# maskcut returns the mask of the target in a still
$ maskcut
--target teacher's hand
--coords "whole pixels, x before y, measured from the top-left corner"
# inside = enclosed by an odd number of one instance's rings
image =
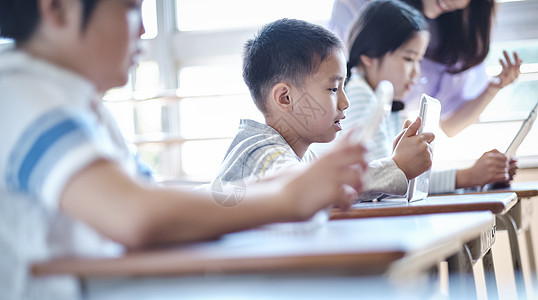
[[[504,61],[503,59],[499,59],[502,69],[501,73],[494,78],[496,79],[492,81],[491,85],[500,89],[515,81],[518,77],[520,73],[520,68],[522,61],[518,56],[517,52],[513,52],[513,61],[510,57],[507,51],[503,51]]]

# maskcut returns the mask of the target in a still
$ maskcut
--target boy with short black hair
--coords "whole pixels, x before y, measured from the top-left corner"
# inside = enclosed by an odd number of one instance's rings
[[[322,208],[332,205],[347,206],[353,196],[347,186],[361,190],[361,170],[365,167],[362,145],[345,141],[331,153],[306,170],[288,173],[273,179],[247,186],[245,198],[231,209],[218,206],[211,195],[157,187],[144,182],[136,160],[128,150],[112,119],[105,111],[98,97],[107,90],[126,83],[129,68],[133,65],[140,50],[138,43],[144,29],[141,22],[141,0],[1,0],[0,5],[0,36],[15,39],[16,48],[0,53],[0,118],[4,124],[0,128],[0,235],[0,289],[5,299],[76,299],[79,291],[76,279],[71,277],[32,278],[29,267],[32,262],[62,256],[92,255],[99,256],[122,253],[123,247],[135,248],[212,238],[222,234],[268,223],[305,220]]]
[[[227,152],[218,175],[213,182],[235,182],[252,176],[260,178],[279,170],[315,161],[317,157],[309,147],[312,143],[323,143],[332,141],[342,128],[340,122],[345,117],[344,110],[350,105],[343,88],[346,77],[346,61],[341,42],[333,33],[322,27],[305,21],[290,19],[281,19],[264,26],[255,38],[247,41],[244,51],[243,68],[243,78],[257,107],[264,115],[265,125],[251,120],[241,120],[238,133]],[[391,158],[381,159],[370,163],[365,179],[366,183],[366,191],[360,198],[369,199],[374,198],[382,194],[403,195],[407,192],[407,181],[428,169],[432,165],[429,144],[433,139],[433,135],[429,133],[416,135],[421,123],[415,122],[403,134],[395,150],[395,155]]]

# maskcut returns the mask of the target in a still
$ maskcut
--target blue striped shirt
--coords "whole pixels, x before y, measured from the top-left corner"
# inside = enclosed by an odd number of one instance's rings
[[[5,299],[78,299],[78,285],[75,278],[60,276],[43,280],[34,278],[28,271],[30,261],[46,260],[59,256],[116,255],[124,250],[121,246],[103,237],[87,225],[64,214],[60,207],[61,194],[72,178],[94,161],[104,159],[115,161],[133,176],[140,174],[141,168],[123,140],[115,124],[100,102],[95,101],[95,87],[83,77],[44,61],[34,58],[22,51],[10,51],[0,52],[0,130],[2,138],[0,145],[0,254],[0,289]]]

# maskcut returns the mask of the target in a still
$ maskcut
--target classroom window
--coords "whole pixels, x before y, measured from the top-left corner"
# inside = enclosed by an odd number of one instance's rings
[[[219,0],[177,0],[177,7],[178,29],[182,31],[205,30],[219,30],[235,28],[256,27],[283,17],[309,20],[314,21],[325,21],[329,19],[332,7],[333,0],[319,0],[315,1],[307,0],[229,0],[225,1]]]
[[[250,118],[261,121],[262,117],[253,104],[241,75],[241,55],[245,41],[253,36],[262,24],[284,17],[303,19],[324,25],[329,18],[333,1],[285,0],[144,0],[143,15],[146,33],[142,42],[145,50],[140,64],[131,74],[129,83],[124,87],[112,90],[106,96],[106,103],[113,111],[128,141],[137,145],[140,155],[162,180],[189,179],[209,181],[216,173],[231,139],[235,135],[240,118]],[[493,148],[503,151],[537,98],[538,83],[538,25],[536,1],[503,1],[499,5],[497,22],[492,39],[491,51],[486,63],[488,72],[492,75],[499,73],[498,58],[503,49],[517,50],[524,59],[521,76],[516,83],[502,90],[480,117],[480,122],[471,126],[456,137],[448,140],[447,147],[436,146],[436,157],[443,157],[442,165],[453,166],[468,164],[482,153]],[[538,166],[538,121],[518,152],[521,166]]]
[[[142,6],[145,30],[142,43],[145,51],[139,65],[131,74],[129,83],[125,86],[111,90],[105,97],[106,103],[116,117],[128,141],[136,144],[141,157],[156,172],[158,180],[171,180],[182,178],[205,181],[211,179],[218,169],[228,146],[236,132],[240,118],[249,118],[262,121],[262,117],[252,101],[241,75],[241,55],[244,42],[254,35],[260,25],[284,17],[305,19],[322,25],[329,19],[333,0],[314,1],[300,0],[269,0],[259,1],[235,0],[229,1],[191,0],[165,1],[145,0]],[[280,9],[285,4],[286,10]]]
[[[489,54],[485,62],[487,75],[494,76],[500,73],[501,69],[499,62],[503,50],[517,51],[524,62],[521,68],[521,75],[515,82],[501,90],[481,114],[479,122],[470,126],[455,137],[449,139],[441,140],[440,146],[435,149],[438,159],[437,164],[441,167],[468,166],[483,153],[492,149],[497,149],[502,152],[506,150],[512,139],[519,129],[523,119],[527,117],[530,111],[538,100],[538,27],[538,20],[535,15],[538,10],[538,1],[503,1],[499,4],[497,14],[497,21],[493,29],[492,41]],[[538,122],[535,122],[534,126],[516,153],[520,167],[538,167]]]
[[[143,23],[145,31],[141,38],[144,39],[154,39],[157,35],[157,21],[156,0],[144,0],[142,3],[142,15]]]

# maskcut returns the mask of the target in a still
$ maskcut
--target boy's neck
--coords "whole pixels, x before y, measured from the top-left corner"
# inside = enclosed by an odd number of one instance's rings
[[[294,130],[289,126],[289,122],[284,118],[280,118],[276,120],[266,117],[265,120],[266,124],[276,130],[284,138],[287,143],[292,149],[297,156],[301,159],[303,158],[311,143],[305,140]]]
[[[22,45],[17,45],[17,48],[27,53],[33,57],[47,62],[65,69],[70,69],[69,64],[65,61],[68,56],[61,54],[61,50],[56,48],[55,46],[46,39],[39,37],[31,39]]]

